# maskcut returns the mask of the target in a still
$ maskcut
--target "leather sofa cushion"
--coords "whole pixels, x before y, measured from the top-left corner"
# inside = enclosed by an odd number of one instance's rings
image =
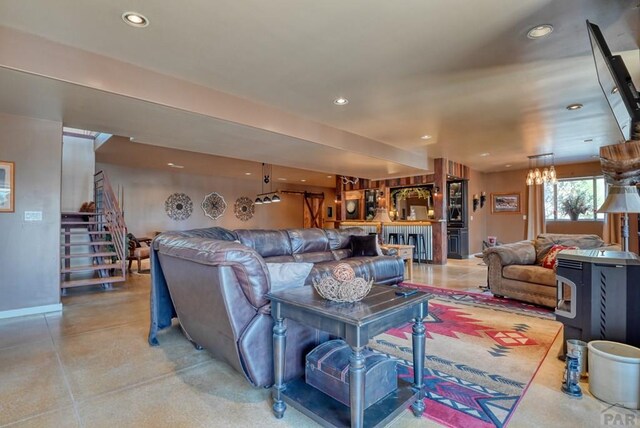
[[[351,260],[355,262],[360,262],[366,264],[371,275],[376,278],[403,278],[405,268],[403,260],[395,256],[378,256],[376,257],[354,257],[347,260]],[[376,263],[372,263],[374,259]]]
[[[329,251],[329,241],[323,229],[313,228],[306,229],[290,229],[286,230],[289,237],[293,254],[297,254],[317,252],[325,252]]]
[[[332,253],[334,257],[334,259],[338,261],[352,256],[352,252],[350,248],[346,248],[342,249],[332,250]]]
[[[536,263],[541,264],[548,251],[555,245],[574,246],[580,249],[592,249],[604,246],[604,242],[598,235],[578,234],[541,234],[534,240],[534,244],[536,252]]]
[[[366,235],[363,229],[356,227],[348,227],[350,228],[338,229],[326,229],[325,232],[328,238],[330,247],[331,250],[335,250],[346,249],[350,248],[351,244],[351,236],[357,236]]]
[[[295,258],[291,255],[284,255],[280,256],[263,257],[265,262],[270,263],[285,263],[296,262]]]
[[[299,254],[294,254],[294,260],[297,262],[318,263],[321,262],[334,261],[335,259],[332,252],[326,251],[324,252],[314,252]]]
[[[504,267],[502,273],[505,278],[526,282],[540,284],[555,287],[556,285],[556,275],[555,271],[551,269],[547,269],[537,265],[509,265]]]
[[[247,229],[245,230],[236,230],[239,242],[253,249],[263,257],[268,257],[286,255],[293,255],[288,234],[285,230],[253,230]]]

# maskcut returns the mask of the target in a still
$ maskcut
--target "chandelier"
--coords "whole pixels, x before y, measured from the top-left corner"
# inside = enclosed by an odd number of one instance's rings
[[[342,176],[342,182],[344,185],[351,184],[356,184],[359,180],[359,178],[357,177],[351,177]]]
[[[529,171],[527,175],[526,182],[526,186],[540,185],[548,183],[553,184],[557,183],[556,171],[554,165],[554,153],[547,153],[538,155],[528,156],[529,162]],[[550,166],[547,168],[547,160],[549,159]],[[539,168],[542,167],[542,170]]]
[[[278,191],[272,191],[271,179],[272,173],[272,165],[268,164],[262,163],[262,181],[261,188],[262,193],[258,194],[253,204],[259,205],[264,204],[276,203],[281,201],[281,198],[277,195]],[[265,193],[265,184],[269,185],[269,191]]]

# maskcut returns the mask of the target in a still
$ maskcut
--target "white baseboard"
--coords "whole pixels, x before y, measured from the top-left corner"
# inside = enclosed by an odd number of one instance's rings
[[[0,311],[0,319],[4,319],[29,315],[49,313],[52,312],[58,312],[62,311],[62,302],[57,304],[48,305],[16,309],[14,310]]]

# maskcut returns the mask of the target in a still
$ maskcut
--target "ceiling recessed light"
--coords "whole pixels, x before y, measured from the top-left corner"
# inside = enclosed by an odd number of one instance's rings
[[[334,99],[333,103],[340,106],[348,104],[349,100],[343,97],[339,97],[339,98]]]
[[[582,104],[578,103],[573,103],[575,104],[571,104],[566,107],[567,110],[577,110],[582,108],[583,106]]]
[[[536,39],[541,38],[547,36],[553,32],[553,26],[549,24],[544,24],[531,28],[527,33],[527,37],[531,39]]]
[[[330,175],[327,175],[327,178],[331,178],[334,176]]]
[[[171,162],[170,162],[168,163],[167,164],[167,165],[173,168],[176,168],[181,169],[185,167],[182,165],[178,165]]]
[[[250,172],[245,172],[245,175],[249,176],[253,174]]]
[[[306,182],[308,180],[304,179],[299,180],[302,182]]]
[[[423,140],[428,140],[432,138],[432,136],[427,134],[423,135],[420,138]]]
[[[144,16],[136,12],[124,12],[122,16],[123,21],[129,25],[134,27],[141,28],[145,27],[149,25],[149,20]]]
[[[278,180],[282,181],[286,181],[288,179],[284,178],[280,177],[282,178],[278,178]]]
[[[506,164],[505,167],[508,168],[512,167],[512,165],[510,164]]]
[[[490,155],[490,153],[486,152],[484,153],[482,153],[478,156],[482,157],[486,157]]]

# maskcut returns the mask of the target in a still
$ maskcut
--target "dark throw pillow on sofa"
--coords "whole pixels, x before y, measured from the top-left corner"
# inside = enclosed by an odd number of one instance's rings
[[[378,256],[377,247],[377,235],[367,235],[363,236],[351,235],[351,241],[352,257],[373,256]]]

